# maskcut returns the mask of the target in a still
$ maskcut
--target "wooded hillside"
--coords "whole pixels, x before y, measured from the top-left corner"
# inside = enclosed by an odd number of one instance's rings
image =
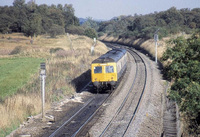
[[[146,39],[153,38],[154,33],[159,27],[159,36],[162,37],[168,36],[169,34],[186,33],[190,33],[194,30],[200,28],[200,8],[190,9],[183,9],[177,10],[174,6],[166,11],[159,12],[155,12],[151,14],[145,15],[139,15],[135,14],[134,16],[122,16],[114,18],[109,21],[103,22],[101,22],[98,29],[96,30],[98,31],[100,35],[106,34],[110,36],[113,36],[121,38],[136,38],[134,39],[141,38]]]
[[[79,26],[79,21],[77,17],[75,17],[74,13],[74,9],[71,5],[65,4],[64,6],[60,4],[48,6],[44,4],[45,5],[37,5],[33,0],[29,1],[26,5],[25,0],[14,0],[13,5],[8,7],[9,6],[0,7],[0,32],[2,33],[21,32],[25,34],[26,36],[30,36],[32,37],[35,35],[50,33],[52,37],[57,34],[61,34],[67,31],[70,27],[71,26]]]

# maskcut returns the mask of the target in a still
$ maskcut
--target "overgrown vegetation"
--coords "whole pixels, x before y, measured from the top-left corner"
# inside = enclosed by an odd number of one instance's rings
[[[102,43],[98,42],[95,48],[95,55],[93,56],[90,55],[90,49],[93,43],[93,40],[89,38],[84,36],[70,35],[65,35],[59,36],[55,39],[45,35],[39,36],[35,38],[35,42],[30,46],[29,38],[25,37],[21,34],[0,34],[0,53],[5,53],[0,55],[0,96],[2,97],[0,103],[0,108],[1,112],[0,115],[1,119],[0,126],[0,136],[5,136],[18,127],[20,123],[27,120],[27,117],[35,115],[41,113],[41,99],[40,97],[41,93],[40,88],[39,67],[40,63],[46,61],[46,75],[47,73],[46,82],[46,97],[45,107],[46,109],[50,108],[51,103],[59,100],[65,97],[65,96],[69,96],[75,93],[77,88],[82,83],[90,79],[90,77],[86,77],[82,79],[77,78],[90,68],[90,63],[96,58],[107,51],[107,49]],[[73,83],[74,78],[77,82],[78,79],[78,83]],[[72,42],[67,38],[70,37],[71,41]]]
[[[159,27],[159,37],[161,38],[167,36],[171,34],[176,34],[182,32],[186,33],[190,33],[194,30],[200,28],[200,8],[196,8],[191,10],[189,9],[183,9],[177,10],[174,6],[166,11],[151,13],[153,14],[143,15],[139,15],[135,14],[134,16],[124,16],[116,17],[110,20],[105,22],[97,23],[99,27],[96,27],[94,24],[95,27],[100,35],[102,35],[102,33],[109,35],[107,36],[112,36],[120,38],[129,38],[136,39],[140,38],[147,39],[153,38],[155,32]]]
[[[174,81],[170,91],[169,93],[169,97],[177,102],[183,115],[188,127],[189,133],[194,134],[192,135],[198,136],[200,133],[200,31],[199,31],[194,34],[193,34],[191,38],[187,39],[180,37],[169,42],[175,46],[168,48],[162,58],[163,61],[167,61],[168,62],[165,68],[165,73],[166,77]]]
[[[90,28],[88,28],[86,29],[84,34],[89,37],[92,38],[97,38],[97,34],[95,30],[96,29]]]

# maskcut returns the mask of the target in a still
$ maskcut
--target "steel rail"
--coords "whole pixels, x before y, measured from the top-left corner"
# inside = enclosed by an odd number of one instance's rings
[[[87,104],[90,104],[94,99],[94,97],[92,98],[86,102],[83,106],[84,107],[80,107],[82,108],[80,109],[72,116],[65,122],[55,131],[48,137],[53,137],[67,124],[76,116],[86,107],[89,105]],[[80,91],[80,92],[84,90],[87,86],[91,84],[91,81],[83,87]]]
[[[127,127],[126,128],[123,134],[124,137],[130,125],[134,119],[137,111],[138,111],[139,106],[143,96],[145,90],[147,79],[147,67],[143,59],[137,52],[130,48],[126,47],[125,47],[133,57],[136,62],[138,62],[138,60],[137,60],[138,58],[134,58],[136,57],[132,54],[131,53],[131,52],[136,54],[140,59],[144,65],[145,71],[145,80],[141,95],[140,94],[139,100],[134,111],[130,120]],[[106,127],[100,136],[101,137],[103,136],[110,126],[113,121],[117,116],[120,112],[125,104],[126,101],[131,90],[132,89],[130,89],[126,97],[118,110],[115,115]],[[109,47],[113,48],[117,48],[116,47],[112,45],[111,46],[109,42]],[[137,76],[138,65],[137,64],[136,75]],[[117,44],[117,46],[122,47],[122,45]],[[134,84],[130,87],[132,88]],[[135,79],[134,80],[135,82]]]
[[[105,99],[99,107],[97,108],[95,112],[93,112],[93,113],[82,125],[71,137],[75,137],[79,135],[83,129],[90,121],[91,119],[92,121],[92,119],[103,106],[102,104],[105,104],[103,103],[107,102],[108,99],[110,99],[108,98],[114,94],[114,92],[111,92]]]
[[[92,98],[86,102],[82,108],[78,111],[69,119],[60,126],[57,130],[52,133],[49,137],[53,137],[57,134],[58,134],[61,129],[67,124],[76,116],[87,106],[89,105],[87,104],[89,104],[95,99],[93,98]]]
[[[129,122],[127,127],[123,135],[124,137],[130,125],[134,119],[137,111],[141,102],[146,86],[147,78],[147,67],[144,61],[140,55],[136,52],[130,49],[128,50],[130,50],[136,54],[139,56],[137,57],[140,57],[145,67],[145,81],[142,93],[141,94],[139,100],[135,109],[132,116],[130,121]]]
[[[86,102],[82,108],[78,111],[69,119],[64,123],[55,131],[48,137],[53,137],[57,135],[58,133],[59,135],[59,131],[61,131],[64,127],[66,124],[67,124],[74,118],[85,108],[93,101],[94,101],[95,97],[92,98]],[[115,92],[113,92],[107,96],[102,102],[100,105],[89,117],[81,126],[76,132],[75,130],[75,133],[71,136],[73,137],[77,136],[84,127],[95,115],[102,106],[102,104],[108,100],[109,96],[110,96]],[[79,91],[82,91],[92,82],[90,82],[81,90]]]
[[[108,100],[110,96],[111,96],[115,93],[113,92],[111,92],[111,93],[103,102],[99,107],[88,119],[75,133],[70,137],[74,137],[78,136],[83,129],[95,115],[103,106],[101,105]],[[128,98],[128,97],[129,96],[125,97]],[[116,47],[111,47],[114,48]],[[135,80],[134,79],[134,81],[135,81]],[[125,103],[125,102],[124,101],[124,103]]]
[[[138,73],[137,74],[138,70],[138,63],[136,69],[136,74],[130,89],[129,90],[129,91],[124,99],[122,103],[118,109],[114,116],[106,127],[101,134],[100,137],[102,137],[106,132],[114,120],[121,111],[125,104],[129,96],[129,95],[133,89],[133,87],[135,83]],[[136,62],[136,60],[132,54],[131,54],[135,60]]]
[[[134,79],[130,89],[123,102],[118,110],[115,115],[106,127],[100,136],[103,136],[107,129],[108,129],[112,122],[120,112],[125,104],[128,98],[128,97],[132,90],[136,80],[136,76],[138,75],[138,64],[136,63],[137,64],[136,71],[136,75]],[[78,136],[81,132],[83,129],[95,115],[102,107],[102,104],[108,100],[108,98],[114,93],[113,91],[110,95],[109,94],[103,102],[102,100],[102,103],[91,115],[81,126],[72,136],[73,137]],[[85,104],[82,108],[78,111],[69,119],[60,127],[54,132],[48,137],[53,137],[57,134],[58,134],[61,129],[67,124],[77,115],[89,104],[94,100],[94,97],[92,98],[88,101]],[[145,88],[146,87],[144,87],[138,103],[136,108],[130,121],[123,135],[125,135],[126,131],[127,131],[129,126],[132,121],[133,120],[138,108],[142,98]],[[143,64],[145,64],[142,58],[139,54],[132,50],[128,49],[129,51],[133,52],[142,60]],[[145,67],[145,86],[146,84],[146,75],[147,73],[146,68],[146,64]],[[137,62],[137,61],[136,57],[133,57],[135,56],[131,54],[136,62]],[[91,83],[88,83],[81,91],[89,85]]]

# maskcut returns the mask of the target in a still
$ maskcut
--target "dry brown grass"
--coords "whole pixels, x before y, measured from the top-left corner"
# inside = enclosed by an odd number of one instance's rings
[[[141,44],[141,48],[142,48],[148,51],[151,55],[155,57],[155,44],[154,40],[150,39],[152,40],[148,40]],[[158,59],[160,59],[167,48],[167,46],[166,41],[162,40],[163,41],[158,41],[158,45],[157,49],[158,51],[157,55]]]
[[[1,112],[0,114],[1,120],[0,125],[1,129],[4,129],[13,124],[17,124],[14,122],[21,122],[26,119],[27,116],[32,116],[30,115],[38,114],[39,113],[41,108],[37,107],[40,106],[41,106],[40,98],[41,97],[36,94],[22,95],[24,94],[19,94],[4,100],[6,101],[2,104],[0,104],[0,108]]]
[[[25,37],[21,34],[18,33],[14,34],[5,34],[7,35],[0,34],[0,58],[23,57],[27,57],[44,58],[46,61],[47,76],[46,79],[46,109],[50,108],[52,102],[64,97],[64,96],[73,94],[77,91],[74,86],[70,84],[70,81],[76,78],[84,72],[89,69],[92,61],[99,56],[107,51],[107,49],[105,45],[98,41],[95,50],[95,55],[91,57],[90,49],[93,44],[93,40],[85,36],[71,35],[70,36],[72,43],[72,47],[69,40],[69,39],[66,35],[55,38],[54,39],[47,36],[39,36],[35,38],[33,44],[30,44],[30,38]],[[0,103],[0,118],[1,116],[0,125],[0,133],[15,124],[22,121],[26,120],[27,116],[38,114],[41,112],[40,89],[39,75],[35,74],[25,87],[19,90],[18,94],[9,97],[4,101]],[[10,55],[10,53],[18,46],[22,47],[18,54]],[[51,53],[50,52],[51,49],[55,49],[60,48],[64,50],[62,50]]]
[[[107,36],[105,35],[101,37],[98,39],[103,40],[109,42],[114,42],[122,44],[126,44],[134,47],[138,47],[138,46],[143,49],[147,51],[151,54],[151,56],[155,57],[155,44],[154,39],[150,39],[145,41],[142,39],[134,39],[126,38],[122,39],[124,38],[119,39],[111,36]],[[173,45],[168,45],[167,43],[170,39],[174,39],[181,36],[188,37],[189,37],[189,35],[185,35],[184,33],[184,35],[180,33],[180,34],[170,36],[162,39],[158,41],[158,50],[157,57],[158,55],[158,60],[160,60],[163,54],[167,48],[168,46],[172,46]]]

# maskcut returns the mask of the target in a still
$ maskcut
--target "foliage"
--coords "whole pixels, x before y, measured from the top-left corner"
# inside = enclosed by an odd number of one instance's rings
[[[15,7],[22,8],[24,6],[25,2],[25,0],[14,0],[13,5]]]
[[[24,25],[22,27],[22,31],[23,31],[25,36],[29,37],[29,36],[33,37],[34,35],[38,36],[36,35],[40,34],[40,30],[41,26],[40,23],[41,25],[41,17],[37,14],[31,14],[26,20],[24,23]]]
[[[102,33],[101,31],[99,34],[98,32],[98,37],[100,37],[104,35],[103,31]]]
[[[32,36],[30,37],[36,36],[40,34],[45,34],[52,30],[55,26],[60,29],[61,27],[66,29],[71,25],[75,26],[79,26],[79,21],[77,17],[75,17],[74,12],[74,8],[69,4],[70,5],[66,4],[63,6],[61,4],[48,6],[44,4],[42,5],[38,5],[33,1],[26,3],[25,4],[25,0],[14,0],[13,5],[14,6],[7,7],[9,6],[0,7],[0,21],[1,19],[0,26],[0,31],[1,33],[20,32],[24,33],[25,36]],[[56,34],[58,33],[53,33]]]
[[[49,30],[49,33],[52,38],[54,38],[58,35],[60,35],[64,34],[64,28],[61,26],[54,24],[53,24]]]
[[[88,17],[86,21],[82,24],[82,27],[86,29],[88,28],[92,28],[96,30],[97,31],[99,27],[99,22],[95,21],[90,17]]]
[[[85,29],[81,26],[77,26],[71,25],[66,28],[66,32],[72,34],[84,35],[84,33]]]
[[[182,111],[188,121],[189,125],[189,128],[188,128],[190,132],[196,134],[200,134],[200,131],[197,129],[200,128],[200,100],[199,102],[200,96],[200,31],[199,31],[195,33],[194,33],[191,38],[187,39],[182,38],[180,37],[171,41],[171,43],[175,45],[174,46],[173,48],[168,48],[166,52],[164,54],[162,60],[164,61],[168,61],[172,62],[168,64],[165,68],[165,74],[167,78],[172,79],[175,81],[172,86],[169,94],[170,98],[174,100],[178,103],[180,107],[180,111]]]
[[[93,38],[97,38],[97,34],[95,30],[96,29],[89,28],[87,29],[86,29],[84,33],[85,33],[85,35],[93,39]]]
[[[193,10],[187,9],[183,9],[177,10],[174,6],[166,11],[152,13],[147,15],[137,15],[137,14],[133,16],[121,16],[111,19],[111,20],[99,23],[98,32],[102,32],[113,36],[125,38],[141,38],[148,39],[153,38],[155,32],[159,27],[159,38],[161,38],[169,35],[170,34],[175,34],[184,32],[186,33],[190,33],[194,31],[194,29],[196,29],[200,28],[200,8],[192,9]],[[97,27],[92,27],[95,28]]]

